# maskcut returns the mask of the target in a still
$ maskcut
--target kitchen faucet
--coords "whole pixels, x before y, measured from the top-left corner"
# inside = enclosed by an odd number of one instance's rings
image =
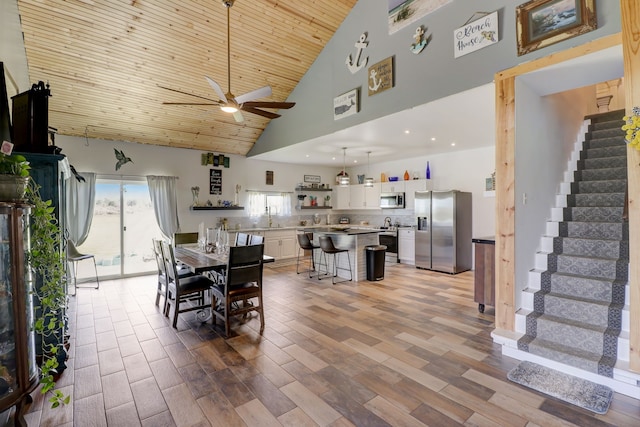
[[[391,219],[390,217],[386,217],[384,220],[384,225],[382,226],[386,228],[391,227]]]

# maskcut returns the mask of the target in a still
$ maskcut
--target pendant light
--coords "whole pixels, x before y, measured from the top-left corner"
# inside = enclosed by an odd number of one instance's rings
[[[366,177],[364,183],[365,187],[373,187],[374,183],[374,182],[373,178],[369,176],[370,177]],[[370,151],[367,152],[368,166],[367,175],[370,175]]]
[[[343,147],[343,168],[341,176],[339,180],[339,185],[342,186],[348,186],[350,182],[349,176],[346,173],[346,147]]]

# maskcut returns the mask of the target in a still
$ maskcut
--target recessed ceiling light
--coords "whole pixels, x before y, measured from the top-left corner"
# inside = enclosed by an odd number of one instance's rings
[[[410,130],[405,130],[404,132],[405,134],[409,134],[410,132]]]
[[[455,146],[456,144],[457,143],[453,142],[452,141],[451,146]]]
[[[332,160],[336,160],[336,157],[332,157]]]
[[[435,137],[431,137],[431,141],[435,141],[437,139]]]
[[[304,157],[309,158],[309,154],[308,154]]]
[[[358,163],[358,161],[356,160],[354,160],[353,163]]]

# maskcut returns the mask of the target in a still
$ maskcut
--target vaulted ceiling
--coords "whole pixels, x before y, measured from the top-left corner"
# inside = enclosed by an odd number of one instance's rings
[[[49,101],[49,123],[59,134],[109,140],[116,140],[246,155],[270,120],[250,113],[243,113],[244,121],[239,123],[215,106],[163,105],[163,102],[199,102],[198,96],[219,100],[204,76],[210,76],[227,92],[227,9],[220,0],[75,0],[62,1],[18,0],[31,83],[42,81],[49,83],[52,95]],[[260,101],[284,101],[310,66],[358,0],[237,0],[230,10],[230,40],[231,92],[237,96],[269,84],[273,90],[271,97]],[[183,94],[162,88],[166,87],[193,95]],[[269,110],[286,115],[286,110]]]

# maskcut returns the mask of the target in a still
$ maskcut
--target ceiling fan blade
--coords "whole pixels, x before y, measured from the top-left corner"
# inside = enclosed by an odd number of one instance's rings
[[[207,76],[205,76],[205,78],[210,85],[214,90],[216,93],[224,103],[227,103],[228,101],[222,89],[221,88],[214,80]]]
[[[252,91],[239,96],[235,97],[235,101],[239,104],[243,104],[245,102],[251,101],[255,99],[261,98],[265,98],[271,96],[272,92],[272,88],[268,85]]]
[[[166,105],[183,105],[202,106],[218,106],[221,104],[217,103],[191,103],[171,102],[164,102],[161,104]]]
[[[245,107],[244,104],[242,110],[251,113],[265,117],[270,119],[274,119],[279,117],[282,115],[275,113],[271,112],[262,110],[252,107]]]
[[[287,109],[292,108],[296,104],[293,102],[270,102],[264,101],[266,102],[256,101],[252,101],[243,103],[243,107],[271,108],[278,109]]]
[[[243,122],[244,120],[244,118],[240,110],[236,111],[238,112],[233,113],[234,118],[236,122]]]
[[[212,99],[201,96],[191,93],[167,87],[159,85],[157,86],[160,87],[160,88],[179,93],[195,97],[206,100],[212,102],[217,102],[217,101]]]

